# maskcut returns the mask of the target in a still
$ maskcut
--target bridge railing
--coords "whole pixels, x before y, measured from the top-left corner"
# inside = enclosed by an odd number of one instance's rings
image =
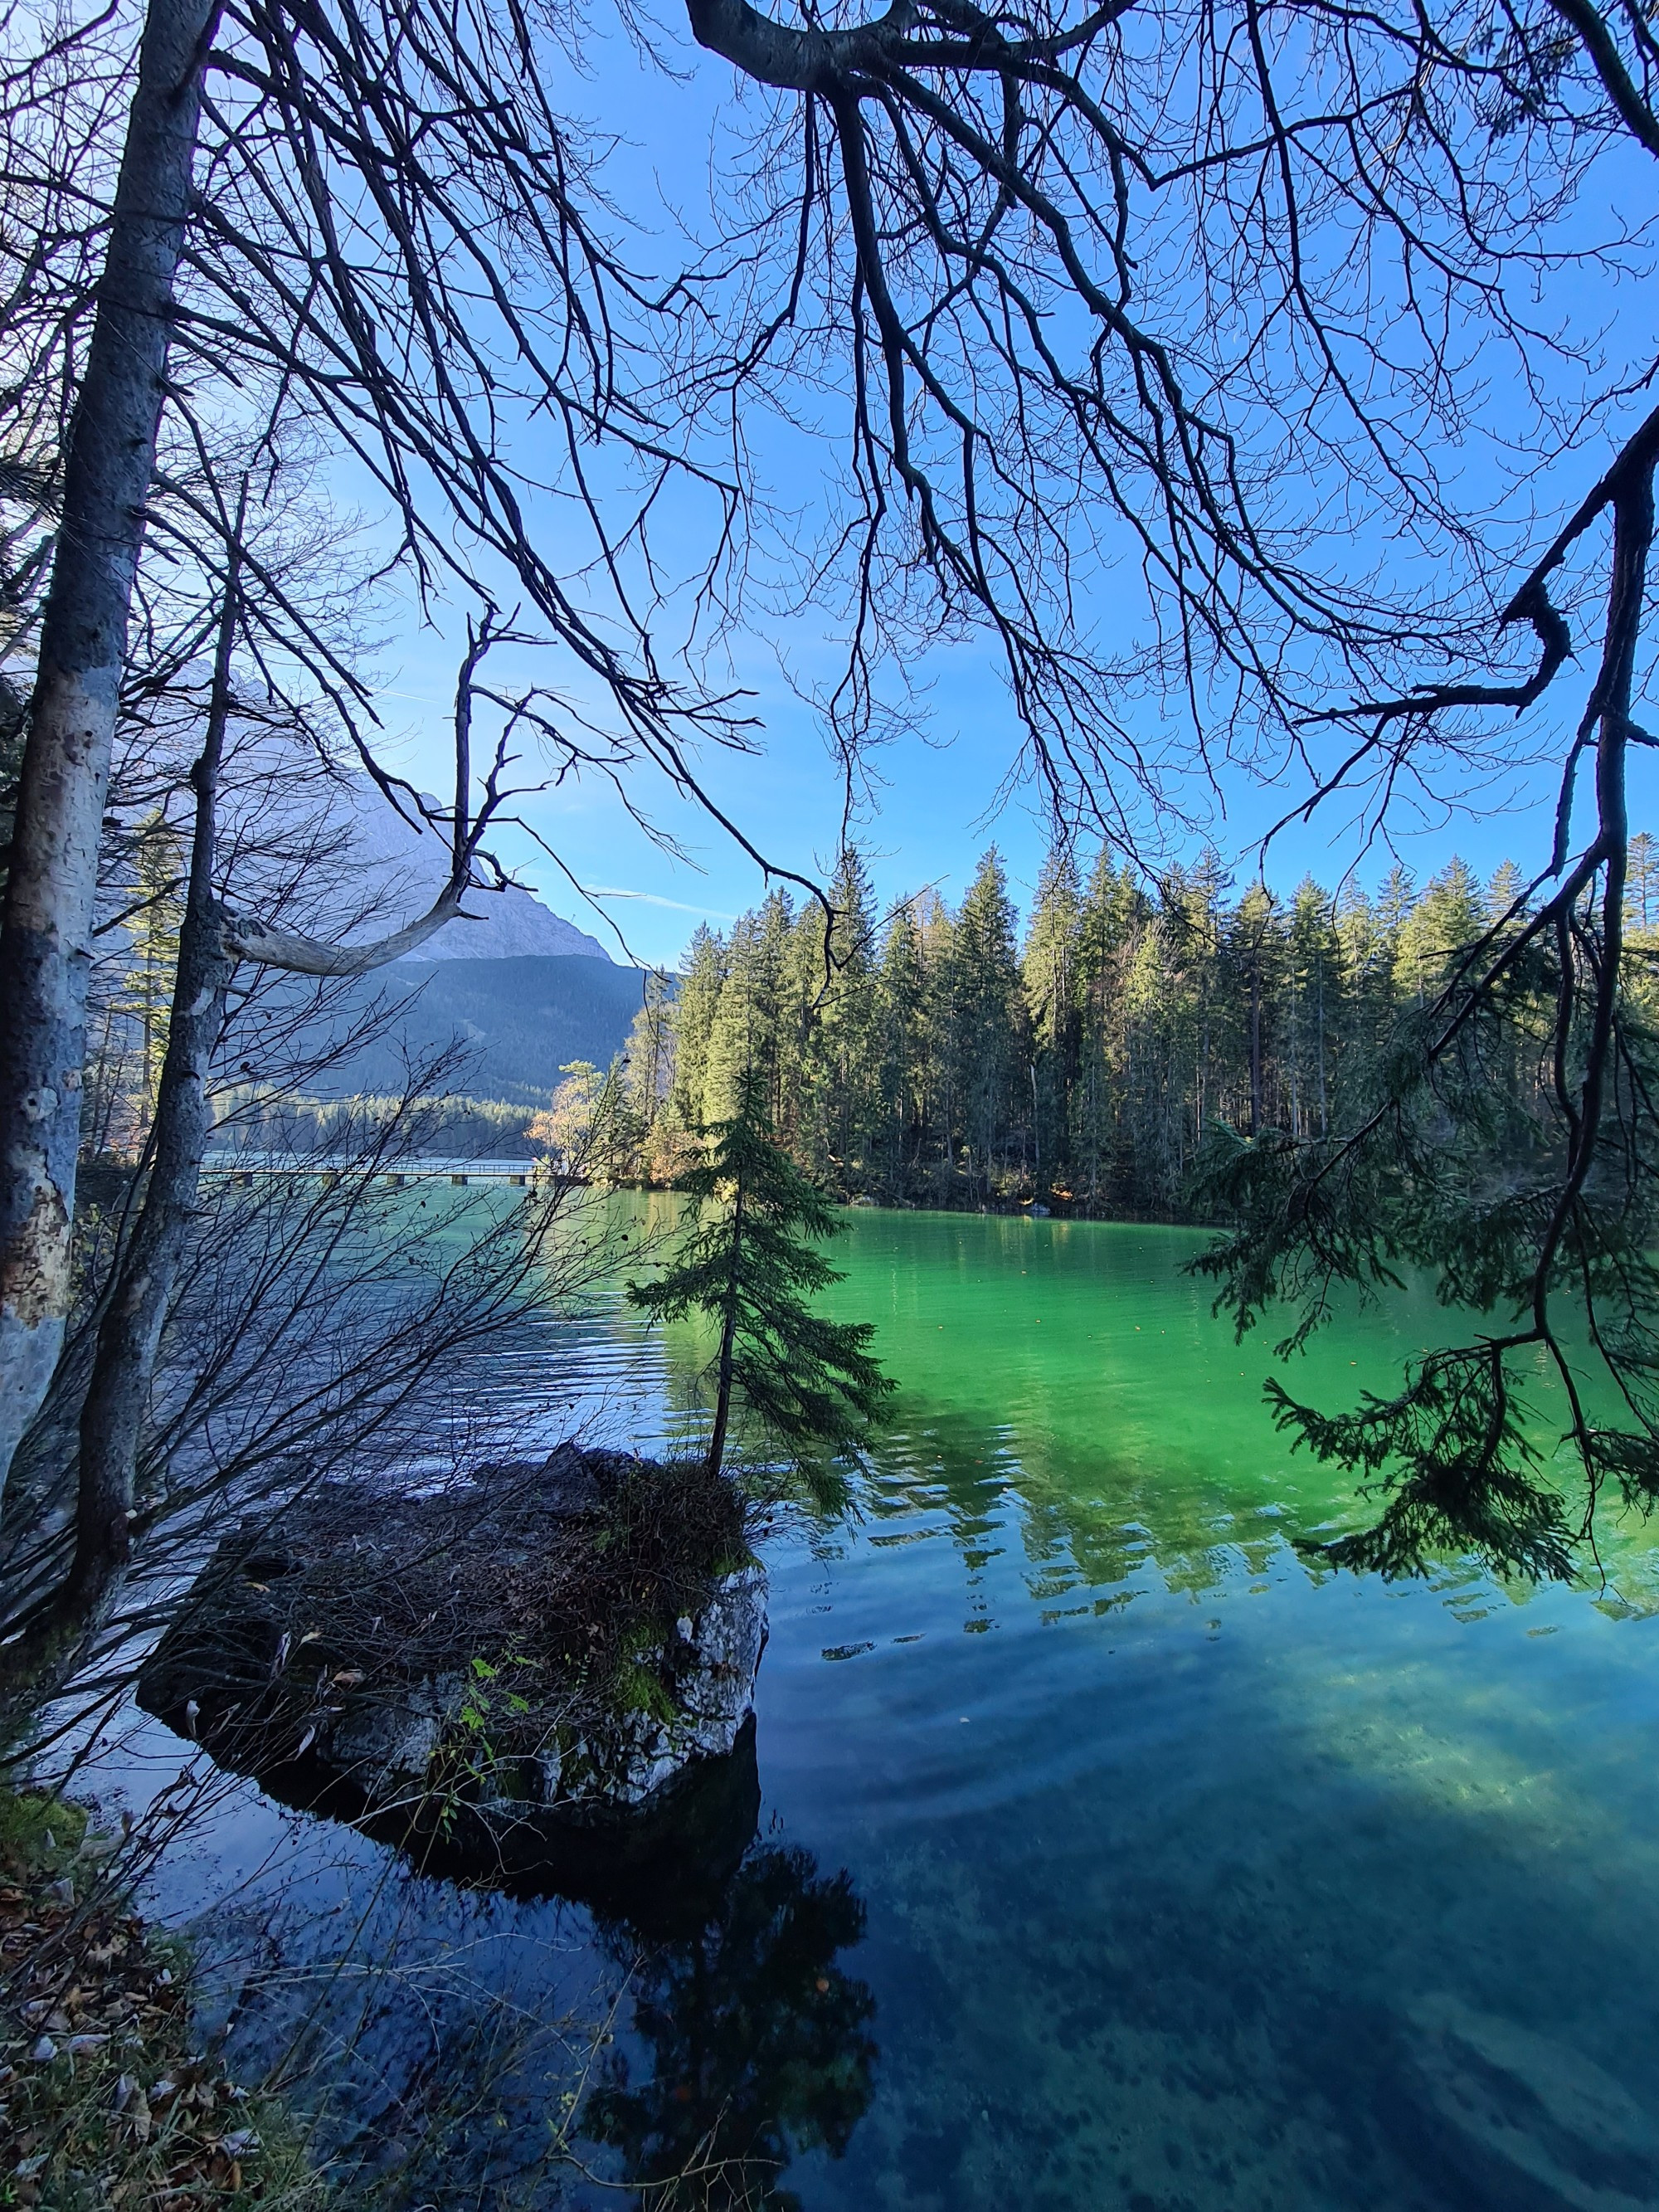
[[[424,1182],[441,1182],[455,1188],[495,1182],[521,1188],[557,1172],[544,1160],[441,1158],[404,1158],[376,1175],[374,1180],[392,1188]],[[204,1176],[231,1179],[246,1187],[264,1177],[338,1176],[344,1170],[328,1158],[240,1150],[217,1155],[210,1153],[202,1166]],[[584,1180],[565,1176],[564,1181]]]

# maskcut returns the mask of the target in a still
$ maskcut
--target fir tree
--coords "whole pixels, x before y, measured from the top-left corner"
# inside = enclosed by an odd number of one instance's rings
[[[676,1036],[673,996],[669,978],[663,971],[653,969],[645,975],[641,1007],[635,1016],[625,1049],[626,1089],[630,1104],[647,1127],[654,1121],[667,1103],[673,1088]]]
[[[1253,1139],[1267,1127],[1270,1074],[1283,993],[1285,935],[1279,908],[1272,893],[1260,883],[1252,884],[1237,906],[1226,933],[1224,955],[1228,965],[1231,1003],[1237,1025],[1237,1060],[1244,1075],[1244,1090],[1236,1115]]]
[[[1342,959],[1333,903],[1329,896],[1310,876],[1297,888],[1288,932],[1285,1027],[1290,1093],[1290,1122],[1293,1135],[1328,1132],[1333,1060],[1341,1026]]]
[[[1077,1076],[1080,1041],[1080,948],[1081,890],[1075,859],[1069,844],[1058,842],[1049,853],[1039,878],[1022,962],[1023,981],[1029,1016],[1033,1069],[1033,1170],[1039,1185],[1064,1167],[1066,1153],[1067,1103]]]
[[[812,929],[819,982],[802,1054],[800,1152],[811,1172],[835,1179],[842,1189],[862,1190],[866,1182],[866,1157],[875,1147],[881,1119],[879,1060],[880,1030],[872,993],[874,929],[869,877],[860,855],[850,848],[842,852],[830,891],[833,918],[826,934],[823,916],[809,910],[802,921]]]
[[[675,1003],[675,1065],[672,1101],[676,1118],[684,1128],[695,1128],[705,1122],[704,1085],[709,1042],[726,977],[727,953],[724,939],[705,924],[698,925],[682,961],[680,988]]]
[[[742,1073],[734,1113],[709,1130],[710,1158],[680,1178],[677,1187],[696,1203],[698,1213],[665,1274],[653,1284],[628,1284],[628,1298],[656,1319],[681,1319],[697,1310],[714,1319],[720,1334],[713,1368],[716,1401],[706,1465],[713,1480],[724,1463],[734,1398],[769,1436],[797,1454],[816,1446],[844,1451],[866,1440],[893,1387],[868,1350],[873,1325],[830,1322],[812,1312],[806,1298],[841,1277],[815,1246],[840,1227],[829,1203],[775,1141],[768,1109],[766,1073],[753,1066]]]
[[[1214,854],[1152,890],[1102,850],[1083,884],[1072,859],[1056,851],[1045,861],[1021,957],[1014,955],[1015,914],[994,853],[955,915],[934,895],[900,903],[873,953],[868,882],[854,854],[840,865],[830,962],[822,908],[808,908],[788,930],[778,981],[777,942],[784,909],[769,903],[738,922],[729,942],[700,932],[671,1018],[678,1072],[642,1149],[659,1180],[670,1180],[696,1152],[695,1127],[725,1113],[744,1052],[766,1060],[775,1136],[800,1166],[832,1191],[951,1206],[1051,1198],[1081,1212],[1188,1216],[1212,1205],[1189,1182],[1205,1144],[1232,1128],[1267,1145],[1316,1145],[1362,1121],[1380,1072],[1410,1061],[1414,1031],[1466,949],[1514,906],[1525,888],[1507,866],[1484,888],[1455,861],[1419,896],[1397,868],[1372,899],[1348,885],[1337,901],[1310,878],[1282,903],[1258,886],[1234,900]],[[1482,1034],[1486,1079],[1536,1119],[1540,1081],[1528,1025],[1538,1011],[1540,947],[1514,969],[1504,1019]],[[1655,1018],[1659,1001],[1659,860],[1640,836],[1632,842],[1627,994]]]
[[[927,1078],[925,1048],[926,981],[922,936],[914,905],[906,901],[893,914],[883,943],[876,981],[880,1127],[876,1146],[883,1185],[890,1196],[902,1194],[910,1174],[921,1163],[927,1134]]]
[[[1402,918],[1397,940],[1396,960],[1401,996],[1422,1006],[1440,989],[1459,951],[1478,939],[1486,926],[1488,915],[1482,888],[1465,862],[1455,856]]]
[[[994,846],[982,858],[956,921],[952,957],[954,971],[950,1046],[969,1179],[982,1200],[993,1195],[998,1164],[1030,1126],[1024,1079],[1027,1070],[1023,989],[1016,949],[1016,920],[1000,856]]]
[[[1626,896],[1626,925],[1632,933],[1650,940],[1659,928],[1659,842],[1644,830],[1631,838],[1628,858]]]
[[[748,1070],[758,1070],[763,1078],[769,1115],[775,1125],[780,1103],[780,1058],[786,972],[793,917],[787,895],[776,890],[753,914],[739,917],[726,942],[724,980],[710,1025],[703,1066],[699,1120],[710,1124],[726,1120],[736,1111]]]
[[[1130,1178],[1123,1111],[1126,1053],[1123,1018],[1126,968],[1134,941],[1145,921],[1145,900],[1129,872],[1115,869],[1109,852],[1103,847],[1084,895],[1079,918],[1078,975],[1080,1005],[1078,1085],[1070,1117],[1068,1161],[1073,1162],[1084,1200],[1091,1210],[1100,1210],[1127,1190]]]

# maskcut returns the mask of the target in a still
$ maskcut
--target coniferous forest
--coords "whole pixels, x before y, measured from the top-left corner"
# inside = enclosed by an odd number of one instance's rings
[[[1308,878],[1287,897],[1255,884],[1236,894],[1214,860],[1152,886],[1103,852],[1088,866],[1061,848],[1050,851],[1029,913],[1022,918],[994,847],[955,910],[933,893],[878,914],[860,856],[844,856],[830,896],[837,917],[827,937],[823,909],[777,890],[722,934],[701,927],[685,953],[676,991],[659,978],[636,1020],[615,1099],[611,1151],[617,1174],[666,1182],[696,1152],[696,1131],[726,1117],[751,1062],[765,1071],[775,1127],[799,1164],[841,1197],[946,1208],[1039,1204],[1078,1215],[1178,1218],[1194,1210],[1188,1179],[1208,1132],[1322,1135],[1346,1090],[1444,982],[1452,957],[1510,908],[1522,886],[1511,865],[1484,884],[1457,858],[1421,887],[1398,867],[1374,890],[1331,891]],[[1659,842],[1633,839],[1628,925],[1638,947],[1659,918]],[[567,1110],[584,1121],[577,1078]]]

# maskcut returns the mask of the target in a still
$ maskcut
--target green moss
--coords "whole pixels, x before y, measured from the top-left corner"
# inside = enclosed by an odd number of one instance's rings
[[[85,1837],[88,1816],[82,1807],[43,1792],[27,1790],[18,1791],[0,1790],[0,1872],[8,1881],[25,1881],[37,1877],[59,1878],[76,1858]]]
[[[613,1700],[619,1712],[643,1714],[665,1723],[673,1722],[679,1711],[668,1688],[648,1667],[634,1661],[621,1665],[613,1679]]]

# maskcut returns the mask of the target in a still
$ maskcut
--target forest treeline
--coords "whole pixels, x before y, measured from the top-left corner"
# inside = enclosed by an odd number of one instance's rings
[[[1398,867],[1375,891],[1331,892],[1309,878],[1286,897],[1255,883],[1235,897],[1213,860],[1153,887],[1103,853],[1087,868],[1064,848],[1049,854],[1024,928],[994,848],[957,908],[931,892],[878,916],[862,859],[849,853],[837,872],[828,964],[823,912],[777,890],[722,934],[701,927],[675,979],[653,978],[602,1120],[615,1174],[666,1182],[696,1153],[696,1132],[730,1112],[745,1066],[764,1069],[776,1129],[799,1162],[840,1196],[954,1208],[1036,1203],[1080,1214],[1178,1217],[1188,1209],[1188,1177],[1211,1129],[1322,1134],[1408,1009],[1422,1007],[1443,982],[1451,957],[1514,905],[1523,886],[1510,864],[1484,883],[1457,858],[1420,889]],[[603,1087],[596,1071],[579,1068],[532,1133],[559,1150],[591,1121]],[[1659,925],[1659,842],[1633,840],[1628,918],[1637,942]]]

